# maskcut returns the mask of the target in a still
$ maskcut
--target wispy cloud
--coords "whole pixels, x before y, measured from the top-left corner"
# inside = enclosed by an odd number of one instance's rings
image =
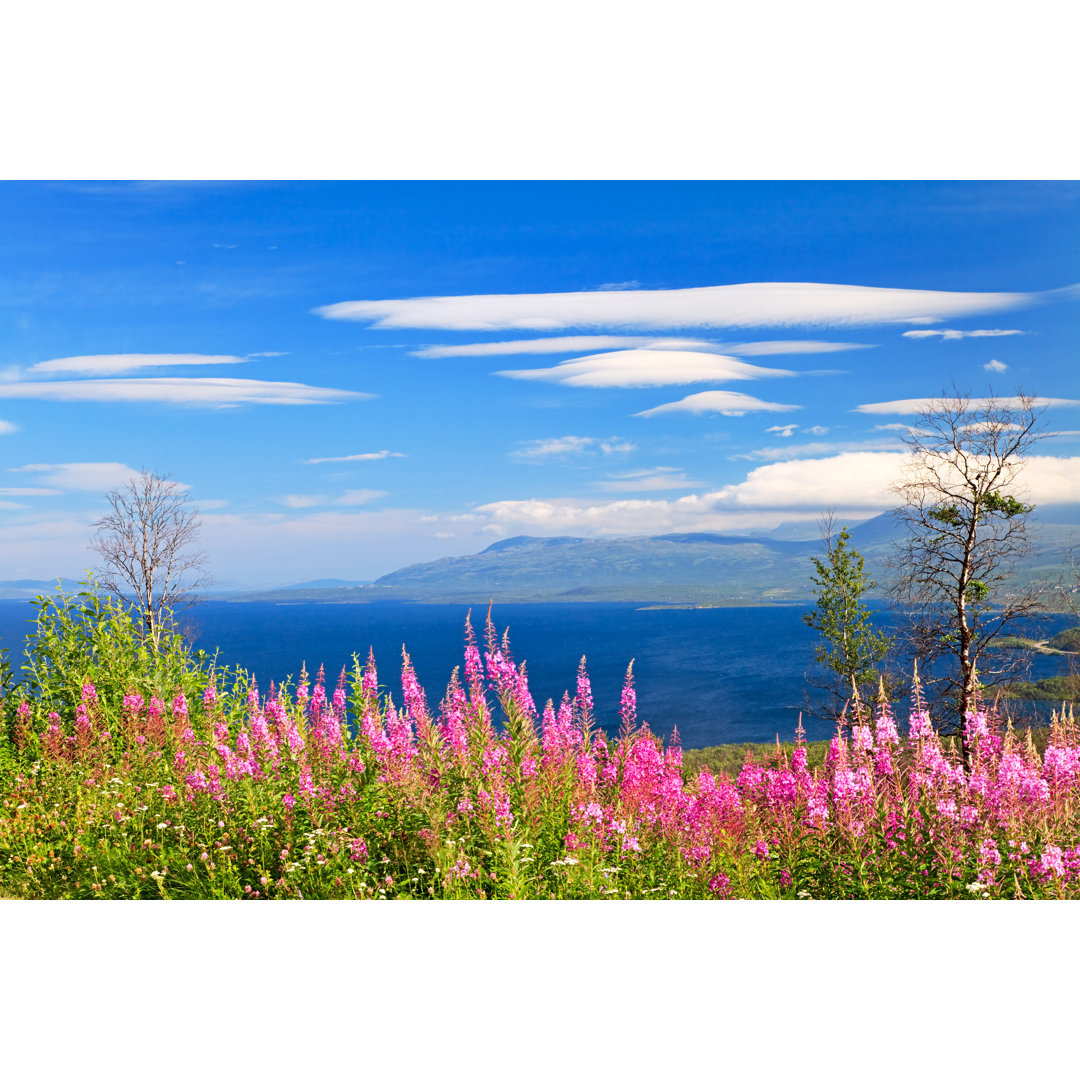
[[[413,351],[412,355],[432,358],[475,356],[554,354],[596,349],[643,348],[660,346],[671,348],[689,348],[710,347],[710,342],[698,339],[658,337],[602,335],[576,335],[544,338],[442,346],[425,346]]]
[[[314,494],[309,495],[295,494],[288,494],[280,497],[278,501],[290,509],[304,509],[322,505],[327,501],[325,496]]]
[[[29,497],[50,496],[59,495],[61,492],[55,488],[35,488],[13,487],[0,487],[0,496],[11,497]]]
[[[795,460],[802,458],[821,458],[828,455],[853,452],[867,452],[896,450],[896,439],[891,440],[873,440],[865,442],[838,442],[832,443],[818,442],[778,445],[731,455],[731,460],[741,460],[775,462]]]
[[[827,353],[876,348],[873,344],[847,343],[805,340],[785,340],[750,342],[715,342],[700,338],[654,337],[639,335],[576,335],[469,344],[424,346],[411,352],[414,356],[438,358],[449,357],[544,354],[553,354],[594,350],[611,350],[624,348],[690,350],[702,350],[741,356]]]
[[[725,343],[717,346],[720,351],[737,356],[753,356],[795,354],[817,354],[877,348],[876,344],[848,343],[805,340],[780,340],[733,344]]]
[[[924,409],[940,404],[942,399],[938,397],[923,397],[857,405],[854,411],[867,414],[887,414],[908,415],[921,413]],[[1033,399],[1034,407],[1041,408],[1071,406],[1080,406],[1080,400],[1059,398],[1038,397]],[[975,409],[986,407],[992,399],[980,398],[971,398],[968,407]],[[1019,401],[1015,398],[997,399],[999,405],[1017,406]]]
[[[1024,331],[1013,329],[993,329],[971,330],[967,331],[951,329],[931,329],[929,330],[913,330],[904,332],[902,336],[917,339],[939,337],[943,340],[959,340],[965,338],[995,337],[1021,335]]]
[[[0,420],[0,435],[13,434],[20,429],[14,424],[7,421]]]
[[[627,280],[629,281],[603,283],[598,286],[598,289],[604,291],[622,291],[641,288],[641,282],[637,280]]]
[[[374,489],[349,489],[334,501],[336,505],[345,506],[355,506],[362,505],[387,495],[386,491]]]
[[[148,368],[202,365],[221,365],[245,363],[250,358],[227,355],[179,354],[105,354],[67,357],[38,362],[27,368],[27,373],[35,375],[72,374],[95,376],[109,376]]]
[[[332,504],[338,506],[357,506],[365,504],[386,495],[386,491],[371,489],[349,489],[339,496],[334,497],[318,494],[290,494],[278,497],[277,501],[291,509],[309,509]]]
[[[209,407],[252,405],[315,405],[374,398],[370,393],[308,386],[300,383],[224,378],[198,378],[162,377],[156,378],[0,383],[0,398],[35,399],[74,402],[150,402]]]
[[[615,492],[638,492],[671,490],[703,487],[703,482],[688,478],[684,470],[674,467],[660,466],[655,468],[617,474],[606,480],[593,482],[592,486],[599,490]]]
[[[677,385],[699,382],[719,382],[795,376],[793,371],[760,367],[726,356],[700,352],[647,349],[634,349],[592,355],[564,361],[550,368],[503,370],[495,373],[508,378],[553,382],[568,386],[590,388],[623,388]]]
[[[791,438],[799,426],[795,424],[788,424],[784,425],[775,425],[765,429],[767,433],[774,433],[777,437],[784,438]]]
[[[634,444],[618,438],[605,439],[570,435],[524,442],[510,456],[516,459],[535,463],[552,458],[573,456],[588,453],[599,453],[605,456],[632,452],[636,448]]]
[[[997,373],[1001,373],[1007,370],[1007,365],[996,359],[992,359],[982,366],[985,370]]]
[[[665,404],[634,414],[640,417],[648,417],[673,412],[688,412],[696,414],[714,412],[727,416],[741,416],[750,411],[764,411],[779,412],[796,410],[802,406],[769,402],[739,392],[718,390],[702,392],[690,395],[678,401]]]
[[[312,465],[327,463],[343,463],[382,460],[388,458],[404,458],[406,454],[387,450],[382,450],[348,455],[307,459],[303,464]]]
[[[71,491],[102,492],[122,485],[138,477],[138,471],[121,462],[78,462],[54,464],[38,463],[8,468],[9,473],[33,473],[51,487]],[[178,483],[179,489],[186,490],[189,485]]]
[[[933,323],[949,317],[968,317],[1019,308],[1048,299],[1076,299],[1076,291],[1070,288],[1043,293],[986,293],[915,290],[832,284],[767,282],[672,290],[640,290],[529,294],[501,294],[348,301],[315,308],[315,313],[325,318],[365,322],[380,328],[413,328],[487,331],[505,329],[544,331],[574,328],[611,327],[655,330],[682,327],[832,326],[860,326],[901,322]]]

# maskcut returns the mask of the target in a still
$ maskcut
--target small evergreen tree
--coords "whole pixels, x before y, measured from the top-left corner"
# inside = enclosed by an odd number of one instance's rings
[[[826,683],[814,683],[818,688],[830,690],[839,703],[847,699],[857,687],[867,700],[880,676],[878,667],[892,644],[892,638],[870,626],[870,613],[862,604],[863,594],[873,589],[876,584],[866,571],[863,556],[849,546],[851,537],[846,527],[835,533],[833,515],[823,517],[821,529],[825,550],[825,558],[811,558],[815,573],[810,579],[817,588],[817,600],[812,610],[803,616],[803,622],[821,633],[824,642],[814,648],[816,662],[832,674]]]

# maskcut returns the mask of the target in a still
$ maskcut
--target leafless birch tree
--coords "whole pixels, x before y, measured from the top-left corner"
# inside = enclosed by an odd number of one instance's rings
[[[953,702],[957,712],[945,730],[956,730],[975,701],[977,688],[1001,685],[1016,677],[1024,658],[1013,650],[985,650],[1008,625],[1039,610],[1040,591],[1018,584],[1015,571],[1031,548],[1028,518],[1034,507],[1022,501],[1025,492],[1018,482],[1026,453],[1042,436],[1036,399],[1019,391],[1015,398],[973,398],[954,390],[929,403],[904,439],[911,456],[904,478],[893,488],[902,503],[895,513],[908,529],[893,558],[892,594],[906,618],[908,643],[934,674],[939,696]]]
[[[111,511],[95,523],[96,531],[91,547],[104,562],[97,576],[101,586],[135,608],[143,623],[145,637],[157,645],[162,630],[174,626],[175,613],[195,602],[192,592],[211,582],[206,570],[207,556],[197,545],[201,524],[198,513],[179,484],[167,477],[146,470],[106,495]]]

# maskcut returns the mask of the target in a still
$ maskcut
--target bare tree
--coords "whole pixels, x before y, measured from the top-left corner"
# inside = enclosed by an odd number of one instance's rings
[[[893,488],[902,503],[895,513],[908,529],[892,561],[894,576],[891,592],[906,617],[908,642],[933,673],[939,696],[952,701],[958,712],[945,727],[956,731],[966,710],[973,708],[978,689],[1007,683],[1016,677],[1024,658],[1012,650],[985,650],[1008,625],[1039,610],[1040,590],[1017,583],[1015,569],[1031,548],[1027,519],[1034,507],[1020,500],[1025,493],[1018,483],[1025,453],[1045,435],[1038,427],[1037,399],[1018,391],[1016,398],[973,399],[956,389],[929,403],[904,439],[911,456],[904,478]],[[945,671],[934,661],[949,659]]]
[[[144,637],[157,644],[162,630],[174,626],[175,613],[197,601],[191,593],[210,583],[205,552],[196,546],[202,522],[183,488],[171,478],[144,470],[140,474],[106,495],[111,511],[94,524],[97,530],[91,548],[104,560],[98,578],[103,587],[127,603],[131,603],[143,622]]]

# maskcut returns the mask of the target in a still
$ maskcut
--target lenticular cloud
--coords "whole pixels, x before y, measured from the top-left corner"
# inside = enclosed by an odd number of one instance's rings
[[[366,322],[380,328],[416,328],[462,330],[549,330],[616,327],[654,331],[679,327],[860,326],[901,322],[925,323],[1016,309],[1053,297],[1052,293],[980,293],[898,289],[834,284],[765,282],[671,290],[639,290],[530,294],[503,294],[350,301],[314,309],[323,318]]]
[[[755,366],[727,356],[701,352],[652,349],[631,349],[592,355],[564,361],[550,368],[503,370],[496,374],[515,379],[549,381],[577,387],[645,387],[793,376],[793,371]]]

